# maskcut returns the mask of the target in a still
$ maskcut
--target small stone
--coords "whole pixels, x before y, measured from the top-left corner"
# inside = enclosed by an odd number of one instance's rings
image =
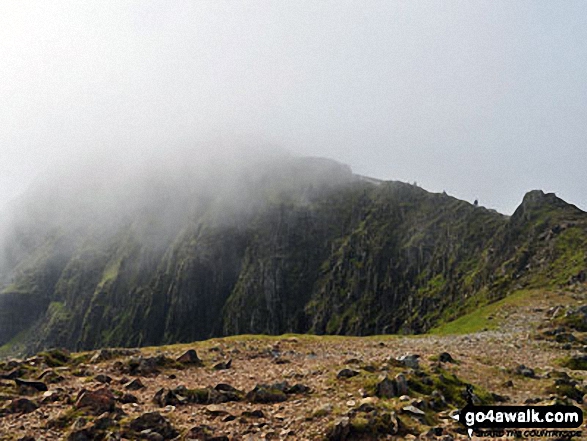
[[[337,373],[337,378],[341,379],[345,378],[344,379],[353,377],[359,375],[359,372],[348,368],[344,368]]]
[[[380,400],[376,397],[367,397],[360,400],[359,403],[360,406],[365,405],[374,405]]]
[[[439,356],[439,361],[445,363],[454,363],[454,360],[450,353],[446,352],[442,352]]]
[[[124,404],[138,403],[138,398],[135,396],[129,393],[124,393],[119,399],[120,402]]]
[[[394,378],[396,389],[396,394],[399,395],[404,395],[408,394],[408,385],[406,377],[402,374],[401,373],[397,375],[396,374],[395,380]]]
[[[83,389],[79,393],[74,406],[78,409],[82,409],[82,408],[90,410],[93,414],[99,414],[106,412],[113,411],[115,407],[115,399],[111,391],[106,387],[101,388],[101,389],[90,391]]]
[[[313,416],[316,417],[321,417],[326,416],[331,414],[333,410],[333,405],[329,403],[327,403],[322,405],[315,408],[312,412]]]
[[[376,385],[376,389],[375,393],[377,397],[384,398],[389,398],[397,396],[396,383],[386,376]]]
[[[220,406],[216,405],[209,405],[205,407],[206,410],[211,416],[216,417],[221,416],[225,416],[230,414],[226,409]]]
[[[140,379],[137,378],[129,382],[124,385],[125,389],[134,391],[139,390],[145,388],[144,384],[142,383]]]
[[[168,419],[167,419],[157,412],[148,412],[131,421],[130,426],[131,429],[137,432],[141,432],[145,430],[150,430],[161,435],[165,439],[172,439],[179,436],[179,432],[172,426]]]
[[[265,415],[263,411],[262,410],[256,409],[257,410],[249,411],[243,411],[241,414],[242,417],[249,418],[265,418]]]
[[[11,401],[8,407],[9,412],[15,414],[25,414],[30,413],[36,410],[39,406],[34,402],[26,398],[18,398]]]
[[[397,358],[397,361],[404,365],[405,366],[412,369],[419,369],[419,362],[418,360],[420,356],[418,355],[412,354],[408,354]]]
[[[348,440],[351,432],[351,428],[350,419],[347,417],[343,417],[336,422],[327,433],[326,438],[329,441],[343,441]]]
[[[516,374],[521,375],[528,378],[535,378],[535,374],[534,370],[525,366],[526,365],[520,364],[522,365],[517,366],[515,370]]]
[[[189,349],[184,353],[177,358],[176,361],[183,364],[192,365],[200,365],[203,363],[202,362],[198,356],[196,351],[193,349]]]
[[[307,394],[311,392],[311,388],[310,387],[300,383],[297,383],[290,387],[285,387],[283,391],[287,394]]]
[[[213,368],[215,370],[223,370],[230,369],[232,364],[232,359],[227,360],[229,361],[224,362],[220,362],[214,365]]]
[[[425,415],[425,412],[412,405],[406,405],[408,406],[404,406],[402,409],[403,412],[406,413],[420,417]]]
[[[164,407],[168,405],[176,405],[180,403],[180,397],[173,391],[165,388],[161,388],[155,394],[152,401],[157,404],[161,407]]]
[[[113,352],[108,349],[101,349],[98,351],[91,357],[90,362],[92,364],[96,364],[100,362],[108,360],[112,358],[113,358]]]
[[[48,389],[47,385],[45,383],[38,381],[34,381],[26,380],[19,378],[15,378],[14,380],[17,386],[22,387],[30,388],[35,390],[38,391],[47,391]]]
[[[112,378],[107,375],[103,374],[99,374],[94,377],[94,381],[107,384],[111,383],[112,379]]]
[[[55,370],[51,369],[45,369],[37,378],[37,379],[42,380],[47,383],[53,384],[61,382],[65,380],[63,376],[58,374]]]
[[[246,399],[254,403],[269,403],[282,402],[287,400],[286,394],[275,385],[268,385],[258,384],[254,389],[247,393]]]

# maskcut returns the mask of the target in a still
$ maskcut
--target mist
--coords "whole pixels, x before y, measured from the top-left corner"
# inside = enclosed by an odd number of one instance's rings
[[[299,155],[329,157],[350,165],[356,173],[377,178],[414,182],[431,191],[443,192],[511,214],[526,191],[536,188],[551,191],[585,210],[585,158],[587,87],[584,78],[587,43],[587,7],[584,2],[405,2],[301,2],[287,3],[210,1],[161,3],[103,1],[98,3],[7,1],[0,4],[0,103],[0,206],[14,200],[42,176],[74,157],[92,159],[96,151],[128,161],[163,154],[169,146],[207,145],[218,154],[235,140],[242,145],[275,145]]]
[[[27,271],[20,264],[44,246],[62,248],[67,255],[69,247],[83,248],[85,243],[105,242],[130,231],[136,244],[163,253],[184,229],[197,225],[207,225],[218,229],[228,227],[245,229],[250,220],[261,213],[267,205],[277,201],[282,204],[295,200],[297,204],[310,202],[309,194],[326,190],[354,180],[350,167],[324,158],[305,158],[274,146],[259,144],[243,144],[237,140],[225,141],[216,139],[207,143],[194,143],[188,147],[180,144],[119,149],[93,149],[56,164],[38,177],[23,194],[5,206],[0,216],[0,282],[9,280],[12,273]]]

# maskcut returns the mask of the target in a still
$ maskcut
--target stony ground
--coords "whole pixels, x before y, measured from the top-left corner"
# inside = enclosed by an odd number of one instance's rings
[[[102,350],[84,354],[69,354],[63,351],[50,351],[25,360],[11,360],[0,363],[0,440],[74,440],[165,439],[238,440],[275,439],[301,440],[436,439],[467,439],[464,429],[449,416],[465,404],[466,384],[473,384],[474,398],[480,402],[531,403],[570,403],[587,409],[582,397],[587,390],[587,373],[585,364],[585,333],[560,325],[560,317],[585,303],[585,293],[580,290],[574,292],[536,293],[525,302],[500,309],[493,318],[497,328],[467,335],[404,337],[391,336],[347,337],[284,336],[278,337],[243,336],[167,347],[129,350]]]

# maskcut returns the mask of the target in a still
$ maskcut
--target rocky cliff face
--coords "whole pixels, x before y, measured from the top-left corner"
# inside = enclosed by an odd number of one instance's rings
[[[189,341],[228,334],[306,332],[362,335],[376,333],[421,333],[478,305],[503,297],[518,287],[563,285],[584,278],[587,265],[587,214],[550,194],[531,191],[511,218],[442,194],[432,194],[412,185],[396,182],[372,182],[354,177],[348,168],[332,161],[304,159],[280,163],[260,174],[244,175],[219,190],[196,196],[172,185],[147,204],[121,217],[113,228],[100,219],[78,224],[74,230],[57,225],[15,228],[4,249],[20,251],[3,260],[3,287],[0,293],[0,342],[16,349],[39,350],[52,345],[84,350],[102,346],[133,346]],[[181,209],[170,203],[177,196],[182,202]]]

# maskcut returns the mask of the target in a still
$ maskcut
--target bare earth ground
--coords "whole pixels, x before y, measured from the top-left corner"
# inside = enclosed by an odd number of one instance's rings
[[[180,433],[179,439],[209,439],[224,435],[233,440],[279,439],[298,440],[323,440],[333,426],[363,404],[396,411],[401,429],[397,434],[364,435],[339,439],[468,439],[460,425],[446,416],[455,406],[449,403],[444,409],[428,409],[423,395],[410,389],[406,397],[376,398],[373,387],[385,374],[392,378],[401,372],[411,379],[415,371],[390,360],[408,354],[417,354],[422,371],[431,373],[440,368],[466,382],[510,399],[506,404],[522,404],[530,398],[544,404],[556,398],[547,388],[553,384],[552,371],[565,371],[582,387],[587,386],[587,371],[562,368],[559,360],[574,354],[584,354],[584,347],[573,343],[571,349],[551,340],[537,339],[538,328],[548,324],[555,306],[584,304],[585,293],[560,292],[533,294],[527,302],[502,308],[492,317],[498,325],[496,329],[463,335],[344,337],[289,336],[274,337],[244,336],[157,348],[142,348],[139,355],[146,358],[161,353],[174,360],[188,349],[195,349],[204,365],[183,367],[176,364],[159,368],[159,373],[132,374],[124,370],[130,355],[93,363],[74,364],[52,369],[64,379],[48,385],[48,392],[17,389],[13,379],[0,380],[0,406],[8,407],[14,398],[23,396],[40,406],[30,413],[8,413],[0,418],[0,440],[33,439],[37,440],[132,439],[162,439],[149,430],[139,434],[124,431],[134,419],[148,412],[160,412]],[[292,385],[299,383],[309,387],[310,391],[288,394],[286,401],[261,404],[244,397],[239,401],[214,404],[180,403],[173,405],[156,404],[152,399],[160,388],[172,389],[182,386],[192,389],[214,387],[220,383],[226,383],[246,393],[260,383],[271,384],[285,381]],[[116,411],[100,415],[75,409],[75,401],[81,389],[99,389],[105,385],[95,380],[97,374],[105,374],[113,379],[106,387],[112,391],[133,394],[138,403],[115,403]],[[86,430],[96,423],[96,419],[112,416],[114,424],[98,436]],[[38,357],[25,362],[34,367],[28,378],[34,378],[47,368]],[[411,404],[424,409],[431,418],[414,415],[402,409]],[[535,378],[516,374],[516,368],[522,364],[535,370]],[[139,390],[126,390],[124,384],[138,377],[145,387]],[[351,378],[337,378],[337,372],[346,367],[359,373]],[[438,364],[437,356],[447,351],[457,362]],[[228,369],[216,370],[214,364],[231,359],[233,364]],[[196,435],[197,429],[188,436],[190,428],[207,426],[208,435]],[[572,402],[586,412],[587,405]],[[587,439],[587,428],[583,425],[583,439]],[[256,415],[242,412],[260,410]],[[53,403],[49,396],[59,397]]]

